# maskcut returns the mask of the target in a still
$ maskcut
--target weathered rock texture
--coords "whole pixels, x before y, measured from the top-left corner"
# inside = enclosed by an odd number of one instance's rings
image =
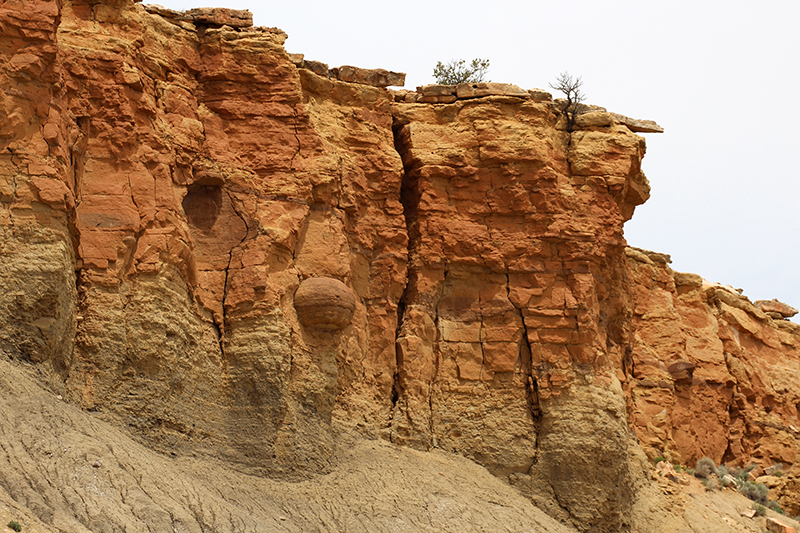
[[[132,0],[0,2],[0,116],[0,193],[2,224],[0,347],[12,360],[34,364],[40,378],[56,395],[125,430],[155,452],[215,457],[249,474],[296,480],[328,472],[336,463],[337,439],[345,430],[422,449],[441,448],[472,459],[509,482],[552,515],[592,531],[629,531],[638,488],[646,482],[642,452],[688,463],[705,454],[728,462],[793,463],[797,450],[799,334],[795,325],[759,310],[739,295],[669,270],[662,256],[626,249],[621,226],[650,195],[641,166],[646,144],[633,132],[659,129],[589,106],[570,134],[559,103],[542,90],[524,91],[510,84],[422,87],[418,93],[391,92],[382,87],[403,81],[393,72],[328,66],[285,53],[282,30],[252,27],[246,12],[210,8],[183,13],[135,4]]]
[[[646,196],[647,184],[639,166],[645,143],[624,127],[606,127],[569,134],[559,126],[559,116],[550,103],[491,97],[432,107],[426,104],[398,104],[395,115],[397,143],[405,164],[404,203],[410,238],[409,283],[402,302],[403,317],[398,342],[399,400],[392,423],[395,442],[444,447],[476,459],[493,471],[526,486],[552,485],[561,505],[592,527],[620,528],[633,494],[624,395],[614,368],[620,367],[626,344],[622,222]],[[595,483],[603,483],[609,490],[587,497]]]
[[[669,256],[628,248],[628,257],[634,292],[631,305],[635,333],[626,369],[630,376],[628,388],[631,422],[644,449],[651,458],[661,456],[690,466],[706,455],[717,463],[748,464],[752,462],[764,467],[779,463],[787,465],[796,463],[800,449],[800,326],[781,318],[773,318],[730,287],[710,284],[697,275],[674,272],[668,267]],[[773,496],[784,500],[780,489]]]
[[[379,427],[390,411],[397,304],[405,283],[406,235],[399,195],[403,165],[393,147],[390,99],[385,90],[327,80],[305,80],[281,46],[286,35],[279,31],[246,27],[238,31],[194,15],[192,26],[148,12],[134,3],[6,2],[3,6],[4,85],[2,134],[4,323],[3,346],[13,357],[45,364],[55,372],[54,387],[80,405],[120,419],[158,449],[202,448],[250,468],[292,474],[299,463],[313,471],[325,470],[332,445],[330,426],[334,406]],[[300,281],[318,275],[346,283],[353,295],[349,331],[321,335],[300,325],[292,300]]]

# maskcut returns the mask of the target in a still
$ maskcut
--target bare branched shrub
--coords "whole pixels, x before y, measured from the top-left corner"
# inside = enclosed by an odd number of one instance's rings
[[[577,115],[581,112],[580,105],[585,97],[581,90],[583,83],[580,77],[574,78],[567,72],[559,74],[555,84],[550,84],[550,87],[561,92],[565,95],[567,101],[564,109],[567,119],[567,131],[572,132],[574,128]]]

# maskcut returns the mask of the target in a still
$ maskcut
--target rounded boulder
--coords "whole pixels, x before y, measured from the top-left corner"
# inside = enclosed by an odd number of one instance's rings
[[[301,324],[306,327],[331,331],[340,330],[350,324],[355,307],[355,298],[352,291],[343,283],[336,279],[321,277],[314,277],[302,281],[295,294],[294,303]]]

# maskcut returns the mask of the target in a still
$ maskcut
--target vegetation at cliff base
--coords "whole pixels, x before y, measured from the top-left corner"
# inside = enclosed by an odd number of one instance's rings
[[[713,460],[708,457],[704,457],[697,462],[694,475],[699,478],[704,479],[709,478],[710,475],[716,471],[716,466]]]
[[[475,83],[487,81],[485,78],[489,67],[489,60],[477,58],[472,60],[468,66],[464,60],[452,60],[447,63],[437,62],[433,74],[437,84],[442,85],[455,85],[461,83]]]

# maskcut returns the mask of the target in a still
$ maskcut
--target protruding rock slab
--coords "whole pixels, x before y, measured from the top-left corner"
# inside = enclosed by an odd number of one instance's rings
[[[457,100],[456,91],[457,93],[457,85],[440,85],[432,84],[416,88],[418,95],[417,101],[424,103],[451,103]]]
[[[666,368],[674,380],[691,379],[692,373],[696,366],[696,364],[689,361],[681,360],[672,363]]]
[[[522,89],[516,85],[503,83],[482,82],[480,83],[463,83],[457,85],[457,95],[459,99],[464,98],[474,98],[486,96],[514,96],[522,98],[530,98],[528,91]]]
[[[247,28],[253,26],[253,17],[251,12],[247,10],[238,10],[226,8],[196,8],[181,12],[166,8],[156,4],[144,5],[146,11],[152,14],[156,14],[166,18],[188,21],[196,24],[212,26],[228,26],[234,28]]]
[[[615,113],[610,113],[613,118],[618,122],[628,127],[631,131],[639,133],[664,133],[664,128],[658,125],[655,121],[649,120],[636,119]]]
[[[185,11],[185,14],[191,17],[194,23],[218,26],[229,26],[235,28],[253,27],[253,17],[251,12],[247,10],[239,10],[224,8],[196,8]]]
[[[423,96],[456,96],[457,85],[443,85],[431,84],[428,85],[417,87],[417,92]]]
[[[295,307],[300,321],[304,327],[332,331],[340,330],[350,324],[355,308],[355,298],[351,290],[345,284],[338,280],[324,277],[316,277],[304,280],[295,294]]]
[[[406,73],[393,72],[383,69],[366,69],[345,65],[338,68],[338,79],[342,81],[379,87],[398,86],[404,86]]]
[[[774,313],[779,315],[784,318],[789,318],[797,314],[799,310],[775,299],[770,300],[758,300],[754,302],[754,305],[762,311],[769,314]]]
[[[537,88],[527,90],[531,99],[535,101],[552,101],[553,99],[552,94],[545,90]]]
[[[606,127],[612,125],[614,120],[610,113],[599,111],[591,111],[576,116],[576,125],[581,128],[590,127]]]

